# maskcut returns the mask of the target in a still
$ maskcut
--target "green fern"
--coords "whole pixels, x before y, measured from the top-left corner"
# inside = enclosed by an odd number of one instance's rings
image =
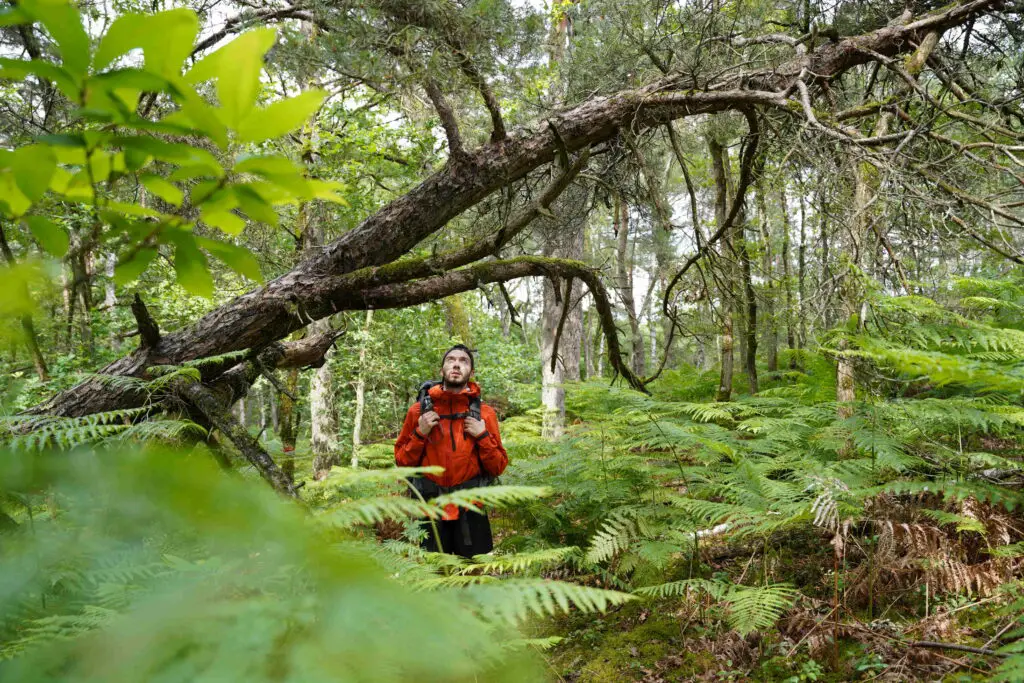
[[[613,606],[620,605],[636,598],[632,595],[616,591],[594,588],[558,581],[527,579],[511,579],[498,582],[489,582],[465,587],[464,596],[487,618],[514,624],[524,622],[530,615],[551,616],[560,613],[568,613],[572,607],[585,612],[602,612]]]
[[[777,584],[765,586],[740,586],[722,582],[703,579],[690,579],[640,588],[635,591],[639,595],[664,598],[689,595],[695,593],[704,593],[723,603],[728,608],[727,619],[728,624],[742,635],[755,631],[765,630],[773,627],[783,613],[790,609],[799,594],[797,590],[788,584]]]

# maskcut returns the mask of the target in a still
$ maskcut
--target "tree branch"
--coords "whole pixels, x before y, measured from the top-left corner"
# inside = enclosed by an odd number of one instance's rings
[[[427,95],[438,114],[447,138],[451,162],[457,162],[466,156],[454,111],[441,91],[436,81],[428,77],[425,81],[424,85]]]
[[[459,10],[450,4],[446,8],[452,16],[440,16],[431,11],[431,4],[410,0],[382,0],[381,7],[394,19],[405,26],[413,26],[427,30],[437,35],[451,50],[460,69],[469,81],[481,94],[492,121],[492,132],[490,138],[491,143],[503,141],[507,135],[498,101],[489,85],[471,58],[466,47],[468,40],[463,36],[464,31],[454,16]]]
[[[281,470],[253,436],[235,419],[230,410],[230,406],[226,407],[219,401],[216,395],[196,380],[178,382],[174,392],[194,407],[237,447],[240,452],[259,472],[264,479],[276,490],[289,497],[298,497],[296,486],[290,477]]]
[[[899,26],[886,27],[867,34],[820,46],[805,56],[779,65],[728,76],[706,84],[707,91],[684,90],[692,85],[687,77],[675,73],[644,87],[592,98],[562,113],[535,131],[516,132],[500,142],[488,143],[468,154],[461,165],[448,165],[285,274],[221,306],[186,328],[163,336],[158,347],[135,352],[105,367],[102,374],[139,376],[150,364],[175,364],[243,349],[261,348],[334,311],[336,299],[353,294],[339,291],[346,273],[390,263],[485,197],[552,161],[562,150],[571,153],[614,137],[624,125],[638,131],[687,116],[765,107],[788,111],[787,97],[804,68],[816,82],[827,82],[872,58],[855,47],[865,47],[887,57],[909,51],[925,33],[961,24],[994,8],[1000,0],[974,0]],[[145,399],[89,380],[30,410],[34,413],[82,415],[135,404]],[[692,262],[704,257],[707,243]]]
[[[390,308],[402,308],[432,301],[477,288],[483,284],[508,281],[529,276],[578,278],[586,285],[594,299],[606,339],[609,361],[614,369],[635,389],[645,391],[642,383],[623,360],[610,299],[597,271],[578,261],[545,257],[523,256],[510,259],[483,262],[430,278],[378,287],[361,292],[349,292],[338,295],[334,301],[339,310],[356,310]]]
[[[138,332],[140,336],[142,349],[151,348],[159,345],[161,337],[157,323],[154,321],[138,292],[136,292],[131,306],[131,310],[138,324]]]
[[[313,22],[314,18],[308,7],[296,5],[285,8],[268,10],[247,14],[243,13],[228,19],[220,30],[213,33],[197,43],[191,52],[193,56],[215,45],[227,36],[244,31],[254,25],[293,18]]]
[[[745,201],[746,192],[753,179],[754,160],[756,156],[760,133],[759,125],[755,114],[750,110],[744,110],[748,125],[747,143],[741,163],[741,171],[735,199],[732,204],[731,209],[725,221],[708,239],[684,264],[672,279],[666,288],[663,300],[663,312],[667,316],[674,319],[670,311],[670,301],[672,291],[678,282],[693,265],[707,254],[710,248],[730,230],[741,210]]]

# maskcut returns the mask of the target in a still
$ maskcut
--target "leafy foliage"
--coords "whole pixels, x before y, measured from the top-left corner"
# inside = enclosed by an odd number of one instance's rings
[[[4,492],[25,501],[20,511],[11,511],[24,526],[6,537],[0,584],[0,630],[4,635],[0,668],[5,678],[44,680],[111,680],[142,675],[187,680],[209,675],[246,676],[256,680],[407,680],[409,676],[457,678],[478,673],[492,680],[520,680],[532,666],[508,628],[531,615],[573,609],[596,612],[632,599],[630,595],[562,582],[525,579],[492,580],[480,585],[441,581],[448,567],[460,574],[517,571],[566,558],[573,550],[527,557],[483,558],[475,564],[430,563],[445,558],[404,544],[386,552],[358,539],[334,546],[320,524],[306,520],[292,504],[275,499],[270,492],[218,472],[209,461],[149,449],[139,454],[78,452],[74,459],[8,454],[2,465]],[[426,638],[448,654],[441,665],[404,644]],[[58,507],[40,515],[42,499],[30,492],[45,490]],[[497,500],[523,499],[530,492],[506,490],[494,495]],[[393,510],[371,500],[367,520]],[[387,579],[378,565],[406,568]],[[394,476],[394,472],[361,474],[364,481]]]

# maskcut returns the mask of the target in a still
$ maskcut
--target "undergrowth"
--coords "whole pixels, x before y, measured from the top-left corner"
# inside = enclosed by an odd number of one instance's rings
[[[861,332],[838,334],[820,349],[785,352],[758,394],[714,403],[715,376],[688,368],[667,371],[648,395],[597,382],[568,390],[569,434],[555,443],[541,438],[538,415],[528,411],[501,424],[513,463],[501,484],[425,502],[411,495],[404,478],[417,472],[389,467],[388,444],[369,445],[360,454],[363,469],[335,468],[325,480],[306,482],[301,512],[248,480],[215,471],[205,447],[181,451],[203,433],[174,415],[155,421],[143,411],[73,420],[44,420],[27,432],[25,417],[5,422],[10,452],[2,461],[3,552],[0,556],[0,674],[43,680],[189,679],[243,671],[251,680],[531,680],[544,677],[542,662],[585,680],[684,680],[702,676],[770,680],[931,679],[957,673],[1018,681],[1024,668],[1024,602],[1019,598],[1024,549],[1020,460],[1024,446],[1022,288],[972,279],[958,284],[959,299],[945,306],[917,297],[875,299]],[[490,510],[499,544],[495,555],[466,559],[423,551],[423,519],[438,519],[446,503]],[[856,360],[859,395],[853,406],[835,403],[835,359],[844,354]],[[621,649],[628,633],[659,634],[630,644],[630,658],[599,655],[602,642]],[[174,443],[177,449],[125,452],[124,445]],[[948,644],[975,647],[979,652],[942,651]]]

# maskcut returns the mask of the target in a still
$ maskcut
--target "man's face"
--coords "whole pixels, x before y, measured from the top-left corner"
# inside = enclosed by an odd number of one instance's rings
[[[442,378],[446,384],[451,388],[458,388],[465,386],[472,374],[472,362],[468,353],[460,349],[456,349],[451,352],[445,357],[442,367]]]

